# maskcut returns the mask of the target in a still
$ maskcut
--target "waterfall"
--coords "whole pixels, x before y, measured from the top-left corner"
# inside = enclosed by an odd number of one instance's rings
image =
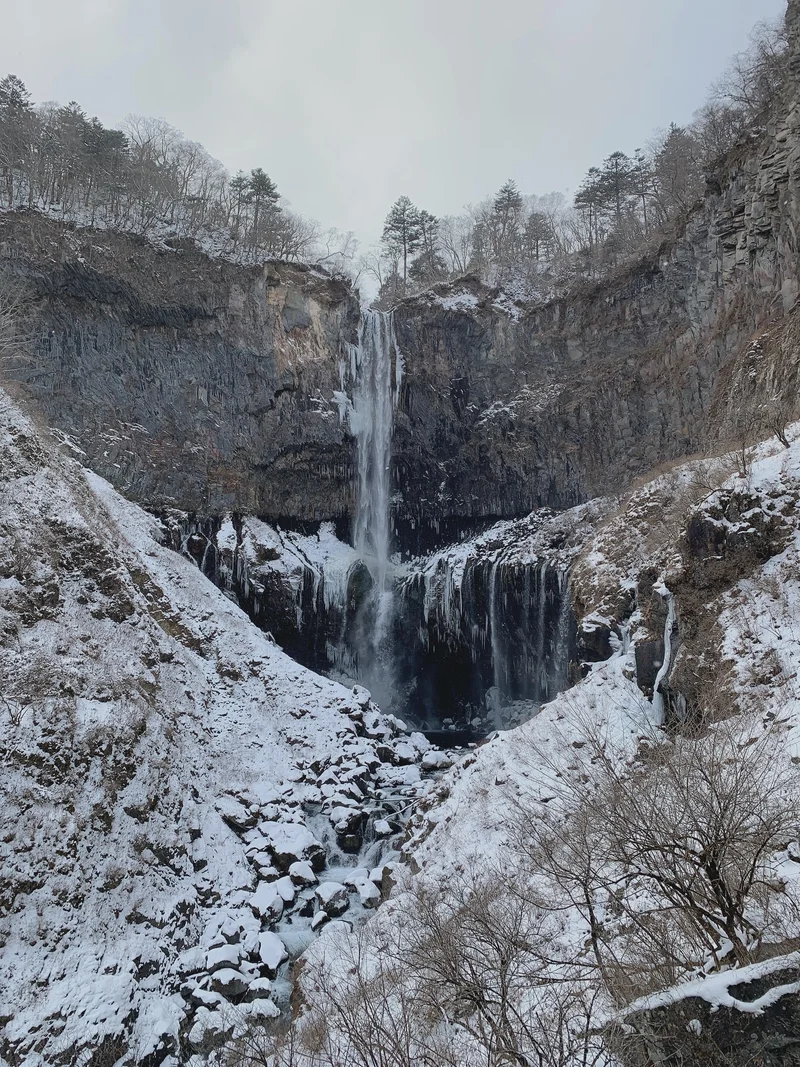
[[[664,647],[663,659],[655,679],[653,689],[652,704],[657,725],[663,725],[665,716],[665,705],[661,687],[670,670],[672,653],[672,636],[676,615],[674,595],[668,589],[662,580],[653,587],[666,602],[667,610],[663,639]]]
[[[558,570],[559,605],[553,653],[552,679],[549,694],[550,698],[568,687],[569,683],[569,633],[572,617],[572,606],[570,597],[569,578],[569,568]]]
[[[369,602],[365,604],[359,639],[360,672],[379,703],[387,704],[392,694],[392,658],[389,640],[393,605],[392,581],[389,572],[391,531],[390,526],[390,471],[393,419],[402,373],[402,363],[396,345],[392,312],[364,311],[359,330],[358,371],[351,416],[351,427],[357,439],[358,479],[357,513],[354,529],[354,545],[372,580]]]
[[[489,626],[491,643],[492,687],[489,693],[489,709],[493,716],[496,728],[502,728],[502,714],[503,694],[505,682],[504,675],[504,649],[500,623],[497,610],[497,572],[499,564],[495,561],[491,563],[489,571],[488,605],[489,615]],[[502,594],[502,572],[501,574],[501,596]]]

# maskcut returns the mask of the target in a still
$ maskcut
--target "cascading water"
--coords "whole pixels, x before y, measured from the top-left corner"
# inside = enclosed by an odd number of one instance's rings
[[[251,517],[234,516],[219,522],[187,520],[172,532],[173,543],[228,592],[235,594],[249,615],[298,660],[347,682],[361,681],[385,710],[393,710],[412,724],[433,730],[445,723],[479,733],[490,727],[503,728],[528,713],[525,709],[551,699],[569,684],[577,637],[568,579],[569,553],[559,554],[561,532],[552,513],[498,524],[481,535],[422,560],[392,564],[392,438],[403,367],[391,314],[368,310],[360,320],[358,342],[342,352],[339,389],[332,398],[356,440],[357,499],[350,546],[338,539],[333,523],[324,523],[315,534],[279,529]]]
[[[351,412],[351,427],[357,439],[358,473],[358,497],[354,536],[354,545],[371,577],[371,589],[362,607],[358,628],[358,644],[359,674],[383,706],[390,705],[393,687],[391,643],[390,639],[393,604],[393,585],[390,573],[390,502],[391,488],[390,471],[393,422],[402,373],[402,362],[396,343],[392,314],[369,310],[363,313],[359,331],[357,382]]]
[[[499,563],[491,563],[489,574],[488,604],[489,612],[488,622],[491,644],[492,686],[487,695],[489,706],[494,722],[495,728],[500,728],[502,724],[502,706],[504,686],[506,681],[503,675],[504,659],[501,626],[498,616],[498,597],[497,574]],[[501,592],[502,590],[502,575],[501,577]]]

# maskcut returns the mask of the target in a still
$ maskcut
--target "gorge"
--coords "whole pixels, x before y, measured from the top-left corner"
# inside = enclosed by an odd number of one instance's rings
[[[188,239],[74,225],[25,207],[0,211],[0,290],[16,292],[23,337],[0,361],[0,742],[3,751],[0,911],[0,1067],[333,1067],[473,1067],[637,1067],[666,1062],[794,1067],[800,1023],[800,415],[800,1],[789,0],[787,75],[772,109],[707,175],[706,193],[638,252],[553,298],[522,302],[468,274],[400,300],[390,309],[365,308],[348,280],[296,262],[237,263]]]

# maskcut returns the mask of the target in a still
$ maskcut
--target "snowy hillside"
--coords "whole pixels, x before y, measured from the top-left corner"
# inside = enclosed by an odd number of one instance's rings
[[[332,1062],[370,1044],[364,1029],[377,1026],[396,1063],[478,1064],[495,1055],[508,1062],[557,1064],[651,1062],[639,1036],[654,1035],[685,1062],[738,1063],[745,1060],[713,1058],[753,1040],[782,1042],[795,1028],[800,867],[800,646],[797,627],[800,579],[800,443],[795,426],[790,448],[766,442],[740,474],[729,475],[732,457],[678,467],[632,492],[590,535],[573,577],[593,625],[606,629],[613,654],[524,725],[497,736],[461,760],[420,805],[411,825],[399,885],[372,921],[355,933],[333,928],[314,946],[302,983],[312,1005],[304,1022],[315,1035],[324,1021]]]
[[[98,1062],[114,1062],[127,1047],[140,1063],[158,1050],[158,1063],[205,1048],[254,1020],[274,1017],[288,995],[283,960],[297,955],[330,916],[374,906],[408,800],[424,789],[418,764],[428,745],[418,734],[398,741],[398,724],[379,714],[363,689],[349,691],[293,663],[187,560],[160,545],[157,522],[65,456],[0,393],[0,694],[0,736],[3,750],[0,1014],[0,1062],[38,1064],[83,1062],[81,1048],[95,1048]]]

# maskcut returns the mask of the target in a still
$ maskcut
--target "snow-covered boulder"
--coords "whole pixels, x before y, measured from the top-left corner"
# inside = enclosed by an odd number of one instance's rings
[[[206,956],[206,968],[210,973],[224,967],[238,968],[241,958],[241,951],[238,945],[234,944],[228,944],[210,950]]]
[[[317,876],[310,864],[304,861],[296,861],[290,865],[288,873],[291,879],[297,884],[302,886],[313,885],[318,881]]]
[[[248,978],[235,968],[224,967],[212,973],[211,980],[212,989],[230,999],[238,998],[247,991],[249,984]]]
[[[381,898],[381,894],[376,884],[367,878],[366,878],[356,884],[356,888],[358,892],[360,901],[363,906],[369,908],[376,907],[380,902]]]
[[[258,977],[249,983],[247,997],[253,999],[266,999],[271,995],[272,989],[272,982],[267,977]]]
[[[292,878],[288,875],[284,875],[274,882],[275,888],[283,900],[286,905],[290,904],[294,901],[296,894],[296,888]]]
[[[249,899],[249,905],[256,914],[266,921],[276,921],[281,918],[284,906],[283,898],[277,889],[275,882],[260,882],[256,890]]]
[[[342,914],[347,908],[349,904],[348,891],[346,887],[339,882],[326,881],[317,886],[315,893],[321,908],[328,916],[336,916]]]
[[[257,819],[255,815],[240,801],[230,796],[223,796],[216,801],[216,807],[223,821],[239,832],[255,827]]]
[[[293,862],[308,861],[316,872],[322,870],[325,864],[325,855],[324,848],[307,827],[301,823],[272,823],[262,826],[262,832],[269,842],[275,864],[280,871],[287,871]]]
[[[262,963],[271,977],[275,976],[282,962],[288,958],[288,953],[283,942],[277,934],[270,932],[265,932],[260,935],[259,944],[259,956]]]
[[[433,749],[424,753],[421,760],[421,766],[424,771],[444,770],[450,767],[453,762],[452,758],[445,752],[437,749]]]

